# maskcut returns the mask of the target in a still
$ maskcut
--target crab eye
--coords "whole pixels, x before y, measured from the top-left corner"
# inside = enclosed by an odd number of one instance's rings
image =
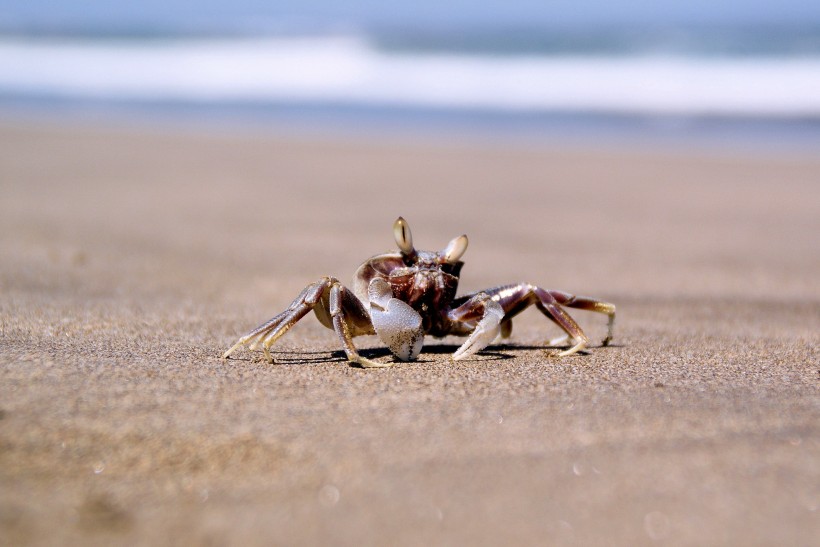
[[[441,254],[443,260],[450,264],[454,264],[459,261],[467,249],[468,239],[466,235],[462,235],[451,240]]]
[[[400,216],[395,222],[393,228],[395,240],[402,254],[406,256],[415,255],[415,250],[413,246],[412,235],[408,223]]]

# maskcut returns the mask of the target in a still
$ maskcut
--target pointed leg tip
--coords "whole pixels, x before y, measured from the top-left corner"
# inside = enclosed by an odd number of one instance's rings
[[[565,357],[573,355],[577,353],[581,350],[580,349],[576,350],[572,349],[564,351],[563,351],[556,354],[556,357]]]
[[[563,357],[567,356],[572,355],[584,349],[587,344],[587,340],[583,340],[574,346],[564,351],[558,353],[556,357]]]
[[[241,346],[242,346],[245,340],[241,339],[236,343],[223,354],[221,358],[226,359],[235,351]]]

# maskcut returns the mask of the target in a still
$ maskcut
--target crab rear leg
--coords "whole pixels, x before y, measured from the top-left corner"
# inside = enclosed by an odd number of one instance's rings
[[[272,364],[273,359],[269,351],[270,347],[317,304],[326,290],[331,278],[324,278],[305,287],[285,311],[275,316],[244,335],[229,349],[222,355],[223,359],[227,358],[237,349],[242,346],[248,346],[249,349],[254,350],[261,344],[267,361]]]
[[[577,296],[566,292],[555,290],[547,290],[546,292],[559,304],[562,306],[607,314],[608,316],[607,333],[606,337],[602,340],[602,345],[607,346],[613,338],[613,333],[616,310],[616,306],[610,303],[584,296]]]
[[[550,341],[550,344],[573,343],[572,347],[558,354],[560,356],[570,355],[584,349],[589,342],[588,338],[575,320],[564,310],[563,306],[604,313],[609,316],[607,337],[603,340],[603,346],[611,342],[615,315],[615,306],[599,300],[575,295],[560,291],[548,290],[526,283],[521,283],[488,289],[473,296],[468,296],[466,301],[458,308],[449,313],[450,319],[456,321],[469,321],[471,317],[466,311],[479,296],[487,295],[502,308],[504,313],[500,326],[501,336],[508,336],[512,329],[512,318],[533,304],[547,317],[556,323],[567,334],[561,338]]]
[[[325,277],[320,280],[307,286],[285,311],[262,324],[243,336],[228,350],[224,353],[223,358],[227,358],[237,349],[242,346],[247,346],[252,350],[261,345],[268,363],[273,363],[269,348],[303,317],[313,309],[321,323],[335,331],[342,342],[348,360],[364,367],[382,367],[391,365],[378,363],[360,356],[352,341],[353,336],[361,334],[374,334],[373,328],[368,316],[358,299],[346,290],[336,278]]]
[[[538,299],[535,303],[536,307],[546,316],[551,319],[561,328],[565,331],[567,336],[560,339],[550,341],[550,345],[561,343],[565,341],[576,344],[566,350],[558,353],[558,356],[564,356],[571,355],[584,349],[590,341],[576,321],[565,311],[561,307],[558,302],[550,292],[538,287],[531,286],[530,289]]]
[[[588,297],[576,296],[562,291],[548,290],[526,283],[496,288],[489,291],[502,305],[507,313],[507,320],[533,303],[543,314],[553,321],[565,332],[566,336],[550,341],[551,346],[568,342],[575,345],[557,355],[562,356],[570,355],[584,349],[589,342],[588,338],[578,324],[562,307],[568,307],[603,313],[609,315],[607,335],[601,343],[606,346],[612,339],[615,315],[615,305]]]
[[[382,368],[391,367],[393,363],[381,363],[370,360],[360,355],[353,342],[352,337],[358,334],[375,334],[374,329],[367,313],[358,299],[347,289],[337,281],[331,288],[329,300],[329,313],[332,319],[333,327],[343,345],[348,360],[359,365],[364,368]],[[351,328],[358,328],[358,332],[354,332]]]

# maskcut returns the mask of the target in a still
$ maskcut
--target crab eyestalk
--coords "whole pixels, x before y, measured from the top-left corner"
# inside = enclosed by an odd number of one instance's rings
[[[466,235],[462,235],[451,240],[441,253],[441,257],[444,262],[451,264],[457,263],[465,253],[468,245],[468,240]]]
[[[412,235],[408,223],[400,216],[395,222],[393,228],[395,241],[402,255],[406,262],[414,262],[417,256],[417,253],[413,245]]]

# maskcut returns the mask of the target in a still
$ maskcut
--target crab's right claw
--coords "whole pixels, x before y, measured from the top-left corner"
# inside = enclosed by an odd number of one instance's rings
[[[388,282],[380,278],[375,278],[369,283],[368,291],[371,321],[378,336],[388,347],[395,356],[404,361],[414,360],[422,350],[424,334],[421,316],[408,304],[392,296],[392,290]]]

